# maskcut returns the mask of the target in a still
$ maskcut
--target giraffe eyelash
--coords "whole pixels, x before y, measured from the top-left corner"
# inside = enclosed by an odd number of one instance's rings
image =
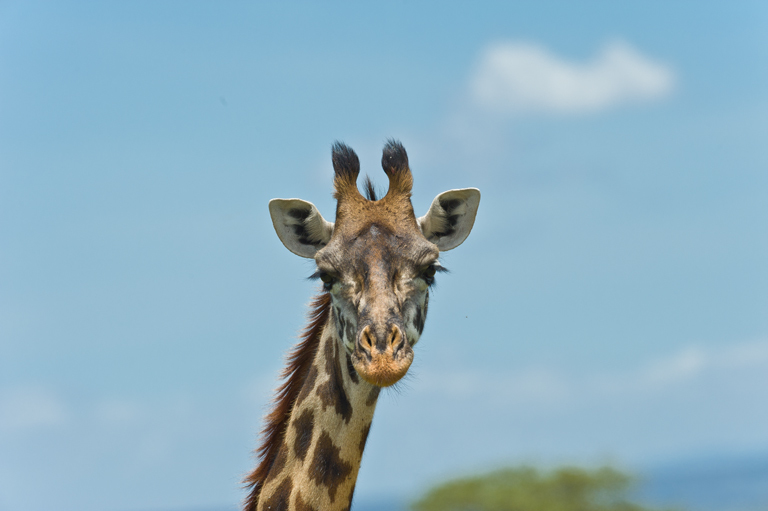
[[[435,268],[436,272],[441,273],[450,273],[450,270],[442,265],[439,261],[436,261],[433,265]]]
[[[435,261],[421,271],[420,276],[426,283],[431,290],[436,284],[435,277],[436,273],[449,273],[449,270],[441,265],[439,261]]]
[[[332,275],[319,269],[307,278],[309,280],[321,280],[323,283],[323,289],[326,291],[330,291],[337,279]]]

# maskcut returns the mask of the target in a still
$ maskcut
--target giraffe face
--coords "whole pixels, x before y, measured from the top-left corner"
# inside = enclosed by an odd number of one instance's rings
[[[423,331],[429,297],[429,287],[434,281],[435,273],[440,267],[438,261],[439,251],[433,243],[428,242],[412,221],[406,225],[413,228],[406,228],[387,222],[357,222],[347,228],[339,225],[330,243],[316,254],[315,259],[324,287],[331,295],[333,322],[339,340],[350,356],[354,368],[363,379],[378,386],[391,386],[406,373],[413,359],[413,347]]]
[[[337,200],[336,223],[325,221],[313,204],[296,199],[275,199],[270,202],[270,211],[276,232],[287,248],[298,255],[315,259],[318,270],[315,276],[321,279],[325,290],[331,294],[333,322],[339,342],[346,349],[355,371],[367,382],[381,387],[392,385],[405,375],[413,359],[413,347],[423,331],[429,297],[429,287],[434,281],[435,273],[442,269],[438,262],[439,253],[454,248],[466,239],[473,225],[480,197],[477,189],[452,190],[438,195],[425,216],[416,219],[410,200],[412,178],[405,149],[398,143],[391,141],[385,146],[382,165],[391,183],[387,195],[378,201],[369,186],[368,198],[361,196],[356,184],[359,162],[354,152],[343,144],[335,144],[333,153],[335,196]]]

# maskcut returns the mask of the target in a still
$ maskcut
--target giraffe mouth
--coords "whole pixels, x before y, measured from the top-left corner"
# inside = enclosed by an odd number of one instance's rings
[[[353,356],[353,366],[362,379],[371,384],[381,387],[387,387],[393,385],[403,377],[407,372],[413,360],[413,352],[409,345],[407,348],[400,351],[407,351],[407,353],[403,353],[396,357],[387,352],[371,354],[370,360],[364,355],[357,357]]]
[[[407,372],[413,360],[414,353],[410,343],[404,341],[401,335],[395,337],[396,342],[387,342],[384,346],[358,342],[352,355],[353,366],[362,379],[371,384],[381,387],[388,387],[400,380]],[[361,338],[366,338],[365,333]]]
[[[352,357],[353,366],[362,379],[371,384],[380,387],[391,386],[402,378],[408,370],[413,360],[413,350],[410,343],[406,342],[402,329],[397,324],[389,324],[387,329],[378,329],[372,324],[368,324],[360,330]]]

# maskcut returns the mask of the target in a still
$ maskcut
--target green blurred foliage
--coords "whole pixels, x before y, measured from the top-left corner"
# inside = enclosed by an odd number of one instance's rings
[[[433,488],[411,506],[414,511],[651,511],[651,509],[628,501],[627,493],[631,485],[632,477],[608,467],[591,470],[569,467],[543,472],[531,467],[502,469],[483,475],[449,481]]]

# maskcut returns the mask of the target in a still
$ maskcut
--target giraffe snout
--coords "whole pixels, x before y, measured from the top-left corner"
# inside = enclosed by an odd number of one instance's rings
[[[372,325],[367,325],[360,331],[353,359],[354,368],[366,382],[382,387],[392,385],[405,375],[413,359],[413,351],[409,343],[406,343],[403,329],[391,322],[386,328],[377,329]]]
[[[404,347],[404,337],[402,329],[395,324],[391,324],[382,332],[378,332],[370,325],[365,326],[360,333],[360,346],[369,354],[375,350],[381,353],[385,353],[391,349],[393,356],[397,356],[398,352]]]

